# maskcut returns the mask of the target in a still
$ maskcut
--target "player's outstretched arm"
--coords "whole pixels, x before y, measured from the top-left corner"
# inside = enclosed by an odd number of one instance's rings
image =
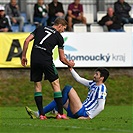
[[[74,61],[69,60],[71,61],[67,60],[66,56],[65,58],[64,50],[62,49],[57,50],[59,51],[59,58],[61,62],[69,67],[74,67],[75,64]]]
[[[88,79],[83,78],[80,76],[79,75],[73,68],[69,68],[70,71],[74,79],[78,82],[82,84],[83,84],[83,85],[88,87],[89,86],[89,82],[93,82],[90,80],[86,80]]]

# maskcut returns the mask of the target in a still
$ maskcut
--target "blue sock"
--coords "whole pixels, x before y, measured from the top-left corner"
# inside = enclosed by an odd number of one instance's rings
[[[63,105],[67,102],[68,98],[68,94],[70,91],[72,87],[73,86],[67,85],[63,88],[62,94],[63,100]]]
[[[68,98],[68,94],[70,91],[72,87],[73,86],[67,85],[66,85],[63,90],[62,92],[63,104],[63,106],[66,102]],[[53,109],[57,110],[57,108],[55,100],[53,100],[53,101],[43,108],[44,114],[45,114],[53,110]]]
[[[57,108],[56,105],[56,103],[54,99],[53,101],[43,108],[43,110],[45,114],[51,111],[55,108]]]

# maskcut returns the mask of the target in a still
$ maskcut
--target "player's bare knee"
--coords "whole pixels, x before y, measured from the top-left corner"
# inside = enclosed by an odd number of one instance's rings
[[[51,81],[52,86],[59,86],[59,80],[57,80],[59,79],[55,80],[52,82]]]
[[[51,83],[52,86],[54,91],[60,91],[60,88],[59,79],[56,80],[52,82]]]
[[[35,89],[36,92],[41,92],[42,91],[42,87],[41,82],[36,82],[34,83]]]

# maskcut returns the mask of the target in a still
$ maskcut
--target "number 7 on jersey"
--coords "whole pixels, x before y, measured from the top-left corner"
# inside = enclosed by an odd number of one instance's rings
[[[47,35],[43,37],[43,38],[40,42],[39,44],[43,44],[43,43],[52,33],[48,31],[44,31],[48,34]]]

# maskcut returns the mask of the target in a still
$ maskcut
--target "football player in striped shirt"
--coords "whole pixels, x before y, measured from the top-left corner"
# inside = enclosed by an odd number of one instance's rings
[[[109,75],[109,71],[105,68],[100,67],[102,68],[96,68],[93,80],[89,80],[79,76],[79,74],[72,68],[70,68],[70,71],[74,79],[78,82],[82,84],[88,88],[88,94],[86,100],[82,103],[77,93],[72,86],[68,85],[65,86],[62,92],[63,100],[63,106],[64,108],[67,112],[67,116],[71,117],[69,118],[87,119],[92,119],[100,113],[104,108],[107,94],[107,90],[105,85],[104,83],[107,79]],[[52,110],[55,109],[57,109],[55,100],[54,102],[53,100],[52,102],[43,108],[45,113],[47,113]],[[36,118],[39,116],[38,111],[32,111],[30,108],[26,107],[26,109],[31,118]]]

